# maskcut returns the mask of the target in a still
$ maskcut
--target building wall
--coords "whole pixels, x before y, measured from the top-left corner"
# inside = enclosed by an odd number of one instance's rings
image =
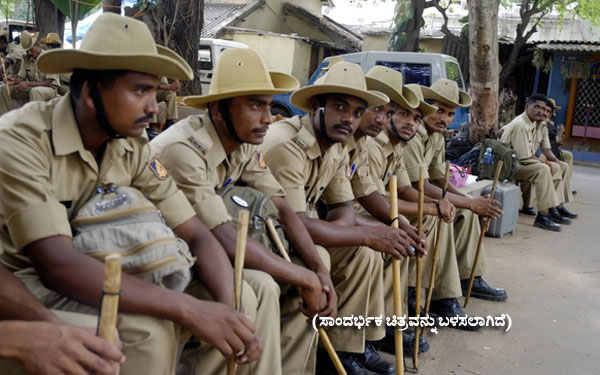
[[[277,70],[289,74],[293,74],[294,65],[293,56],[294,58],[295,40],[293,39],[279,36],[269,35],[263,35],[245,32],[236,32],[232,35],[234,41],[243,43],[256,50],[260,54],[269,70]]]
[[[443,40],[441,39],[435,39],[431,38],[433,39],[420,39],[419,44],[419,48],[423,50],[424,52],[433,53],[442,53]]]
[[[562,124],[566,124],[566,118],[568,102],[569,101],[570,85],[565,88],[565,81],[562,76],[560,70],[562,60],[565,55],[561,53],[554,53],[553,60],[553,68],[549,74],[549,80],[548,89],[546,95],[554,99],[561,108],[562,109],[556,112],[555,123]]]
[[[312,28],[314,30],[304,30],[309,28],[306,24],[302,23],[302,28],[297,30],[298,25],[293,25],[289,24],[289,20],[284,18],[282,8],[284,3],[287,2],[304,8],[316,15],[321,16],[321,0],[266,0],[265,6],[255,11],[251,14],[242,22],[235,26],[245,28],[269,31],[277,33],[288,34],[295,33],[303,36],[312,37],[319,39],[323,37],[323,34]],[[317,36],[309,35],[309,33],[313,34],[317,31]]]
[[[308,81],[309,75],[309,69],[312,46],[308,43],[304,41],[300,40],[294,40],[294,50],[292,62],[293,65],[291,74],[297,79],[298,79],[301,85],[303,85]]]
[[[387,51],[388,39],[388,35],[364,35],[363,40],[362,51]]]
[[[258,51],[269,70],[274,70],[293,75],[302,85],[306,83],[308,79],[308,75],[311,51],[311,45],[305,41],[285,36],[259,34],[248,32],[237,31],[229,35],[233,41],[243,43]]]

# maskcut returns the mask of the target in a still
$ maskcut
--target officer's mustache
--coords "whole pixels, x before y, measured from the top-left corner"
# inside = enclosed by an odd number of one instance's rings
[[[141,123],[146,122],[153,119],[153,114],[148,114],[143,117],[136,120],[135,119],[135,123]]]
[[[349,133],[353,133],[352,127],[350,125],[341,123],[339,123],[335,125],[334,124],[333,128],[341,128],[346,129]]]

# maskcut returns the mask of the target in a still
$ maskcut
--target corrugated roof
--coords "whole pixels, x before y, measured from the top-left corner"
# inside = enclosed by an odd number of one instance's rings
[[[243,17],[264,3],[264,0],[260,0],[249,3],[231,3],[205,2],[204,9],[204,24],[201,33],[201,37],[206,38],[212,38],[224,27],[228,26],[236,20]]]
[[[572,41],[552,40],[548,41],[536,43],[535,47],[539,49],[544,51],[555,52],[565,52],[588,53],[600,53],[600,42],[592,41]]]

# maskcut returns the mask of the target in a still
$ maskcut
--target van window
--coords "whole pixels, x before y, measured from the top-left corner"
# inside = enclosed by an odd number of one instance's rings
[[[213,66],[212,61],[212,55],[210,46],[203,46],[201,45],[199,49],[198,54],[199,69],[202,70],[212,70]]]
[[[388,67],[396,70],[402,72],[404,81],[407,84],[414,83],[425,86],[429,87],[431,84],[431,64],[406,63],[400,62],[380,61],[376,61],[376,65],[380,65]]]
[[[463,89],[463,85],[461,73],[459,65],[452,61],[446,61],[445,66],[446,64],[446,71],[447,77],[448,79],[456,81],[459,87],[459,88]]]

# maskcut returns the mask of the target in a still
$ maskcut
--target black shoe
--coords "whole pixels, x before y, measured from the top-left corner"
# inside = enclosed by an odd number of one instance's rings
[[[362,356],[362,354],[343,352],[337,352],[339,358],[348,375],[379,375],[363,367],[358,360],[358,356]],[[318,348],[317,353],[317,364],[316,375],[337,375],[338,373],[333,364],[329,355],[325,349]]]
[[[371,342],[366,342],[365,347],[365,352],[362,354],[355,354],[357,359],[363,367],[377,374],[384,375],[396,375],[396,366],[393,364],[384,360],[379,354]]]
[[[535,208],[533,207],[523,207],[520,211],[520,213],[531,216],[535,216],[537,212]]]
[[[572,191],[572,195],[576,195],[577,194],[577,190],[573,189],[572,189],[571,193]]]
[[[561,232],[561,226],[553,221],[549,215],[547,214],[539,213],[536,217],[534,222],[534,226],[540,228],[557,232]]]
[[[438,316],[440,318],[464,317],[468,317],[468,315],[462,308],[458,302],[456,298],[445,298],[447,299],[433,300],[431,301],[430,310],[430,314]],[[475,331],[479,329],[479,326],[464,325],[460,325],[449,325],[449,327],[463,330],[468,331]]]
[[[395,354],[395,332],[394,327],[390,327],[386,326],[386,335],[384,339],[380,340],[377,344],[380,350],[384,351],[391,354]],[[415,333],[413,329],[402,331],[403,337],[403,350],[404,354],[408,356],[414,354],[415,337]],[[429,350],[430,346],[426,338],[420,335],[419,342],[419,352],[424,353]]]
[[[578,216],[578,214],[570,212],[563,204],[560,204],[557,208],[557,209],[559,213],[562,217],[571,218],[577,218]]]
[[[504,288],[492,288],[483,280],[481,276],[476,276],[474,279],[470,297],[499,302],[507,300],[507,294]],[[469,282],[469,278],[461,281],[463,296],[466,296]]]
[[[556,207],[549,209],[549,213],[552,220],[556,223],[561,224],[570,225],[572,221],[570,218],[562,216]]]
[[[416,292],[415,287],[410,287],[409,285],[407,294],[408,314],[410,316],[416,316]],[[423,307],[421,305],[420,310],[420,316],[425,316],[425,312]]]

